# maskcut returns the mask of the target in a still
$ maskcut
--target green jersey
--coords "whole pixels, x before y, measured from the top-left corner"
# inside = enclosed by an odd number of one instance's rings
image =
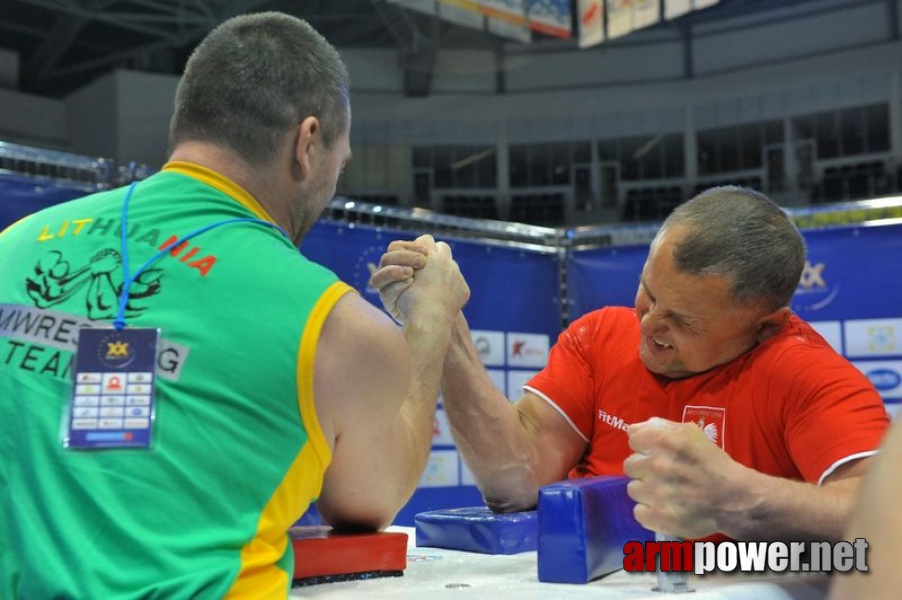
[[[123,262],[133,275],[154,254],[196,230],[224,220],[254,218],[273,222],[264,209],[242,188],[214,172],[190,163],[170,163],[159,173],[135,185],[127,210],[125,254],[121,247],[124,188],[99,193],[34,213],[0,234],[0,598],[156,598],[287,597],[294,563],[287,531],[320,492],[331,451],[318,422],[313,399],[313,366],[319,333],[332,307],[350,288],[328,270],[305,259],[281,230],[250,221],[217,226],[170,249],[135,277],[125,308],[126,326],[158,328],[155,411],[149,448],[74,450],[63,447],[63,428],[72,391],[73,355],[80,328],[109,326],[117,311],[123,284]]]

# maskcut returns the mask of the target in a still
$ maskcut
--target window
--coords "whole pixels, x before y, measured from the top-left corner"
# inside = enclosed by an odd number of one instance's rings
[[[877,104],[826,111],[792,119],[793,134],[795,139],[815,139],[817,147],[817,158],[823,160],[870,153],[886,152],[890,150],[888,127],[888,104]]]
[[[510,184],[512,188],[561,186],[571,186],[573,180],[572,171],[574,164],[587,164],[591,162],[591,147],[589,142],[558,142],[538,144],[512,144],[509,149]]]
[[[885,152],[890,150],[889,135],[888,112],[888,104],[879,104],[865,107],[865,122],[867,141],[867,147],[866,151],[870,153],[879,152]]]
[[[700,131],[697,138],[698,164],[699,175],[705,175],[763,169],[763,153],[765,144],[782,141],[782,121],[774,120],[763,122],[732,126]]]
[[[599,159],[605,162],[616,162],[620,168],[620,177],[626,181],[649,180],[668,178],[680,178],[684,176],[685,170],[684,166],[683,133],[635,136],[610,140],[603,140],[598,143]]]
[[[446,214],[471,218],[475,218],[498,219],[498,212],[494,196],[473,196],[451,195],[449,196],[444,196],[442,212]]]
[[[414,168],[421,172],[432,171],[434,187],[438,189],[472,188],[496,188],[496,159],[494,146],[478,146],[464,145],[456,146],[444,145],[446,146],[412,147],[412,161]]]
[[[864,108],[852,108],[840,111],[841,141],[841,151],[842,155],[855,155],[864,153],[866,148],[865,139],[865,126],[866,112]]]
[[[511,198],[510,220],[516,222],[553,227],[562,225],[564,220],[564,198],[562,194],[549,193],[551,194],[544,194],[516,195]]]
[[[817,144],[818,154],[818,158],[823,159],[834,158],[840,155],[840,133],[837,114],[834,110],[829,112],[821,113],[815,116],[815,136]]]

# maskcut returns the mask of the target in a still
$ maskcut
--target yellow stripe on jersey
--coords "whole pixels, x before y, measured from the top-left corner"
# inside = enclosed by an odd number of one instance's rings
[[[226,194],[251,211],[260,219],[276,224],[274,219],[250,193],[234,182],[220,174],[205,167],[186,161],[172,161],[167,163],[162,167],[163,171],[177,172],[197,179]]]
[[[240,573],[226,597],[233,598],[284,598],[290,587],[291,575],[275,566],[285,553],[288,542],[287,530],[307,507],[297,505],[300,498],[318,498],[322,488],[322,475],[331,461],[331,451],[323,433],[316,412],[313,391],[314,360],[319,337],[326,318],[339,299],[354,288],[338,280],[323,293],[311,311],[300,343],[297,362],[298,403],[302,421],[308,438],[261,514],[255,537],[242,549]],[[311,468],[318,462],[320,468]]]
[[[331,462],[331,451],[323,433],[316,412],[313,389],[314,358],[322,327],[327,317],[335,305],[345,294],[355,290],[343,282],[337,281],[325,291],[309,314],[308,323],[303,335],[298,356],[297,373],[298,399],[302,420],[309,437],[309,442],[321,460],[324,468]],[[314,496],[316,499],[319,495],[318,488]]]

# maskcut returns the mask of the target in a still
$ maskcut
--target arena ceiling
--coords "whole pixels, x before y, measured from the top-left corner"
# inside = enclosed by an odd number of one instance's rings
[[[404,9],[383,0],[0,0],[0,47],[19,54],[19,91],[52,97],[61,97],[104,73],[117,68],[179,74],[189,51],[207,31],[229,16],[247,12],[279,10],[305,18],[338,47],[398,48],[402,68],[413,65],[428,76],[411,79],[416,87],[406,90],[410,96],[428,93],[429,70],[437,53],[445,49],[495,49],[503,54],[512,42]],[[805,5],[809,11],[827,10],[838,0],[723,0],[716,6],[655,26],[689,38],[697,25],[748,15],[758,15],[790,5]],[[538,35],[526,51],[576,49],[576,43]]]

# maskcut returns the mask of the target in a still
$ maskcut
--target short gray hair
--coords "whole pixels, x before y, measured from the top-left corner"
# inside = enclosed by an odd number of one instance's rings
[[[191,54],[176,92],[175,111],[171,121],[169,136],[170,150],[183,141],[206,141],[224,146],[251,164],[260,165],[271,160],[287,132],[310,115],[319,119],[325,144],[329,146],[349,125],[349,75],[337,51],[305,21],[282,13],[265,12],[234,17],[225,21],[209,33]]]
[[[803,238],[785,211],[762,193],[740,186],[722,186],[706,190],[675,209],[665,221],[661,231],[678,227],[682,233],[674,248],[674,263],[681,272],[694,275],[714,274],[727,277],[732,281],[732,297],[743,304],[763,303],[770,311],[788,305],[797,288],[806,260],[806,246]]]

